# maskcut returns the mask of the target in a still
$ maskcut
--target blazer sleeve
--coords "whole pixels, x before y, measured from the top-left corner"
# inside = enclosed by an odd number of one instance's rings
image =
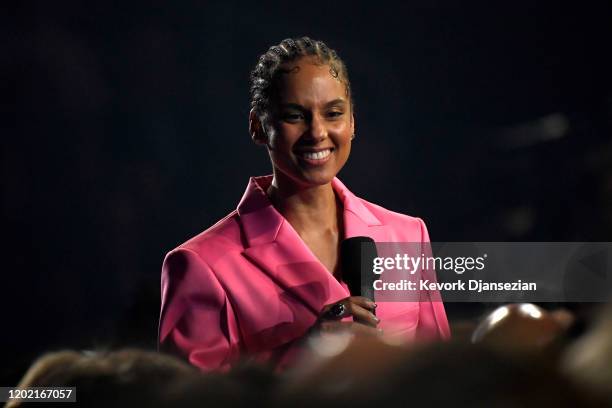
[[[237,342],[233,341],[229,326],[233,316],[225,291],[209,266],[192,250],[180,248],[169,253],[163,262],[161,285],[161,307],[159,329],[159,349],[177,354],[185,358],[192,364],[204,370],[227,370],[236,353]]]
[[[417,328],[416,335],[417,339],[450,339],[450,328],[440,293],[436,290],[430,290],[428,291],[421,291],[420,296],[419,321]],[[431,255],[430,241],[427,229],[423,220],[419,219],[421,230],[421,242],[425,253]],[[434,269],[422,269],[421,279],[428,279],[434,283],[436,280],[436,274]]]

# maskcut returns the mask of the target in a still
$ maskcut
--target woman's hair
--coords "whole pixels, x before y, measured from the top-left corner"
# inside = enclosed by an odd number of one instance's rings
[[[334,50],[329,48],[324,42],[312,40],[308,37],[284,39],[280,43],[269,48],[267,52],[260,56],[258,63],[251,73],[251,107],[263,122],[268,118],[270,103],[273,93],[274,83],[279,73],[287,73],[287,70],[280,69],[283,64],[297,60],[303,57],[313,57],[319,63],[330,66],[330,74],[343,82],[346,88],[346,93],[352,105],[350,83],[346,66]]]

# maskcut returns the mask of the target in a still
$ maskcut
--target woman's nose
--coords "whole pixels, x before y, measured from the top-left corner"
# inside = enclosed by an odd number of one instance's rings
[[[320,141],[328,137],[327,129],[323,120],[319,115],[313,115],[312,119],[311,119],[309,131],[307,133],[310,138],[316,141]]]

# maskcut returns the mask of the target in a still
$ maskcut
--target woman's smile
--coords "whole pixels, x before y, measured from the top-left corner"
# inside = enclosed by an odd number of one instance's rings
[[[302,150],[295,151],[296,155],[300,161],[308,165],[315,166],[319,166],[323,165],[329,161],[334,150],[334,148],[326,148],[322,149]]]

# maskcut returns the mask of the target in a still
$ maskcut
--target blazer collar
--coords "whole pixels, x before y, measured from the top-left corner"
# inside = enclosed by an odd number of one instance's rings
[[[251,177],[237,209],[239,215],[242,221],[243,228],[249,247],[276,241],[285,219],[274,207],[267,196],[266,191],[272,180],[272,175],[257,177]],[[356,236],[369,236],[369,227],[383,225],[379,219],[367,209],[363,203],[337,178],[333,178],[332,187],[344,205],[344,216],[345,238]]]
[[[272,205],[265,192],[272,180],[272,176],[251,178],[237,209],[247,244],[243,254],[262,269],[274,281],[305,304],[313,313],[311,319],[315,319],[324,305],[336,302],[350,295],[347,285],[336,280],[310,250],[290,224]],[[370,236],[376,241],[385,241],[388,236],[385,227],[336,177],[332,182],[332,186],[344,204],[344,227],[345,237],[360,236]]]
[[[276,210],[267,196],[266,191],[271,183],[273,175],[258,177],[251,177],[237,209],[246,238],[249,247],[251,247],[275,241],[279,232],[280,228],[284,221],[284,217]]]
[[[348,238],[358,236],[368,236],[376,240],[379,235],[374,236],[375,232],[382,229],[373,227],[383,227],[382,222],[373,214],[368,210],[361,200],[356,197],[338,178],[334,178],[332,182],[332,187],[343,203],[344,209],[344,238]]]

